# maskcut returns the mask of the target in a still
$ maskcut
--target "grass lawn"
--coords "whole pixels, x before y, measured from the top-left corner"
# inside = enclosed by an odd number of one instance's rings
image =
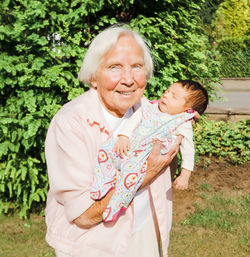
[[[173,202],[174,206],[173,215],[173,227],[171,233],[169,252],[169,257],[246,257],[250,256],[249,232],[250,228],[249,215],[250,211],[249,196],[250,185],[248,175],[249,177],[250,164],[236,166],[232,166],[218,162],[214,162],[204,169],[198,165],[192,178],[189,189],[185,191],[173,191]],[[44,217],[32,214],[29,220],[21,220],[17,215],[7,216],[0,214],[0,257],[36,257],[55,256],[53,249],[50,248],[45,241],[45,226]]]
[[[171,233],[169,252],[169,257],[246,257],[250,256],[250,242],[249,238],[250,228],[250,221],[249,217],[250,209],[250,182],[249,177],[250,163],[238,166],[233,166],[217,160],[213,160],[205,169],[202,165],[196,165],[194,173],[192,176],[188,191],[181,191],[173,190],[173,225]]]
[[[0,257],[36,257],[55,256],[53,250],[49,247],[45,241],[45,225],[44,218],[35,214],[31,216],[29,220],[21,220],[17,215],[11,216],[6,216],[2,214],[0,216]]]
[[[245,257],[250,256],[249,231],[249,211],[250,213],[249,202],[250,198],[240,192],[234,192],[216,193],[211,191],[200,195],[205,199],[195,204],[195,211],[188,215],[187,218],[179,222],[174,222],[171,233],[171,237],[169,253],[170,257],[236,257]]]

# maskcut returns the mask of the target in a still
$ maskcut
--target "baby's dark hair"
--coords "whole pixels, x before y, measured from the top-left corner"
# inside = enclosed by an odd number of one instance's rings
[[[194,110],[201,114],[206,110],[208,103],[208,94],[206,89],[198,82],[197,82],[190,80],[181,80],[177,82],[175,82],[182,85],[188,91],[189,95],[186,100],[187,103],[191,105],[189,106]]]

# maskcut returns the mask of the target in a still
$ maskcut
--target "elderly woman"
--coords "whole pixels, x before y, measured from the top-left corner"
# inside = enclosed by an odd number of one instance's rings
[[[98,147],[110,137],[114,136],[119,126],[141,105],[149,104],[147,99],[143,97],[147,79],[151,79],[153,68],[152,58],[144,41],[139,34],[127,28],[119,27],[111,27],[98,35],[91,44],[85,57],[79,75],[80,80],[90,85],[91,89],[63,106],[52,120],[46,138],[45,149],[49,178],[50,188],[47,199],[46,214],[47,233],[46,240],[55,250],[57,256],[94,257],[156,257],[161,255],[159,249],[162,249],[163,256],[167,256],[167,252],[172,215],[171,186],[171,180],[168,166],[177,152],[181,138],[178,138],[172,150],[167,155],[160,155],[161,143],[156,142],[148,160],[148,166],[145,179],[140,189],[137,193],[132,203],[126,211],[116,222],[106,223],[102,222],[102,215],[113,193],[111,190],[102,200],[94,201],[90,198],[90,192]]]

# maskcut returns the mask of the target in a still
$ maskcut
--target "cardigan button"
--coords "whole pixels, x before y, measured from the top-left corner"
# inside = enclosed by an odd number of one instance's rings
[[[164,241],[167,237],[167,235],[165,234],[164,235],[163,233],[162,238]]]

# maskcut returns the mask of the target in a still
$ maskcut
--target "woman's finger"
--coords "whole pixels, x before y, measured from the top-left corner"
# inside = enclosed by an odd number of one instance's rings
[[[158,140],[157,141],[156,139],[154,144],[150,155],[153,156],[159,156],[162,148],[162,142]]]
[[[200,117],[200,115],[196,110],[194,113],[194,119],[195,121],[199,121]]]
[[[127,155],[127,148],[125,146],[123,149],[123,153],[126,157]]]
[[[174,157],[178,152],[179,151],[179,147],[183,138],[183,137],[182,135],[178,135],[171,148],[168,153],[169,156]]]

